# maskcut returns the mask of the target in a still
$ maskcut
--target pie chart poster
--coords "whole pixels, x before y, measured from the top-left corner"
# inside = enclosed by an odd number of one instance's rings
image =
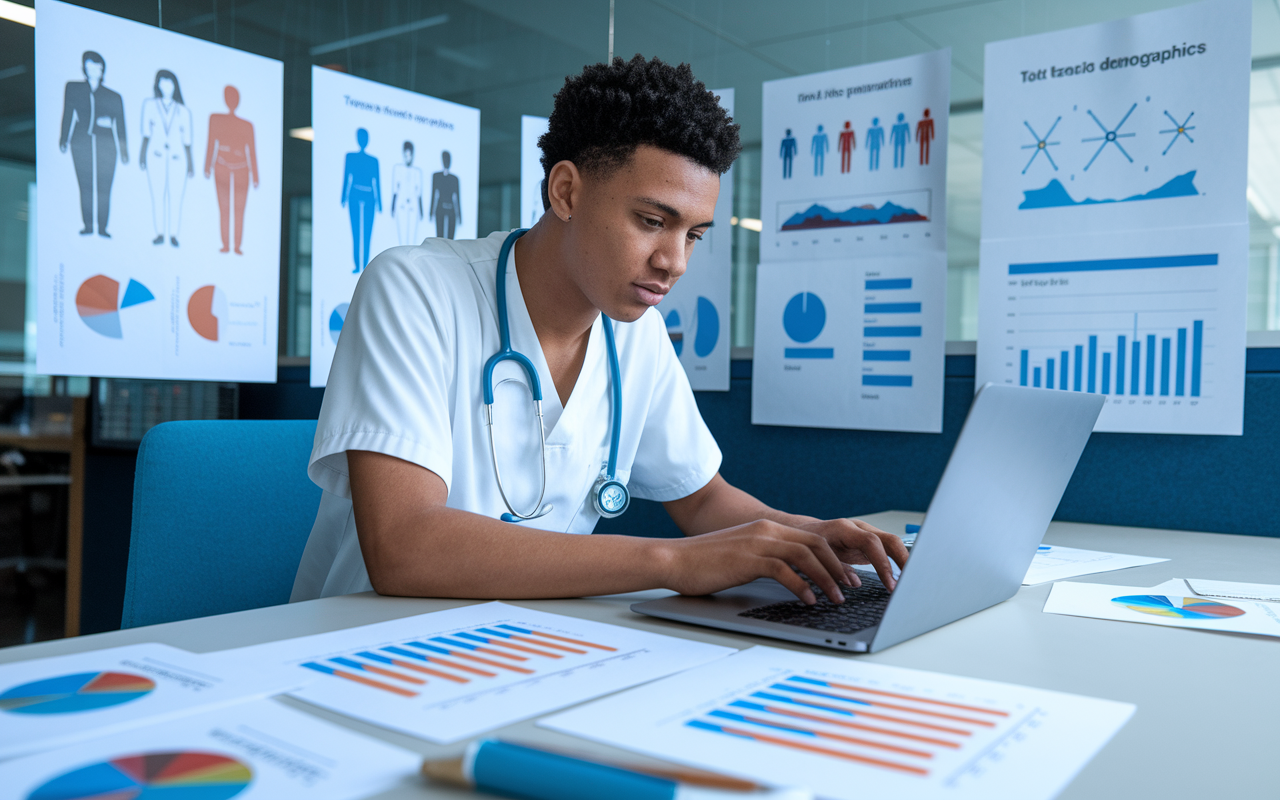
[[[368,263],[382,251],[400,245],[417,245],[429,237],[472,240],[477,234],[480,110],[319,67],[312,66],[312,125],[313,247],[310,385],[324,387],[354,288]]]
[[[282,64],[273,60],[51,0],[37,0],[36,55],[38,326],[37,369],[44,374],[273,382],[276,376],[280,238],[282,119]],[[213,327],[207,315],[215,310],[198,300],[194,307],[203,335],[191,323],[192,296],[212,285],[226,302]]]
[[[733,169],[720,178],[720,191],[714,213],[714,224],[695,245],[685,273],[657,308],[665,320],[669,336],[694,390],[728,391],[730,374],[730,311],[733,228],[731,222],[733,203]],[[712,90],[730,116],[734,114],[734,89]]]

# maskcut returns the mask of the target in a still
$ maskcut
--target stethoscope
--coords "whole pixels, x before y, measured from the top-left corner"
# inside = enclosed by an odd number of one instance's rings
[[[501,514],[502,521],[519,522],[539,518],[551,512],[555,506],[542,504],[545,495],[547,476],[546,439],[541,405],[542,393],[536,368],[526,356],[511,347],[506,297],[506,265],[514,242],[529,229],[517,229],[508,235],[501,247],[497,264],[496,299],[501,349],[485,362],[483,377],[483,395],[492,461],[500,494],[510,513]],[[514,361],[523,369],[528,377],[540,439],[541,457],[541,486],[538,500],[527,515],[516,511],[504,490],[498,462],[493,431],[493,415],[494,395],[493,372],[497,364],[507,360]],[[620,370],[612,321],[605,316],[602,326],[607,344],[611,392],[610,452],[607,464],[591,490],[592,501],[597,512],[604,518],[613,518],[622,514],[629,505],[629,493],[625,485],[615,478],[620,436],[622,395]]]

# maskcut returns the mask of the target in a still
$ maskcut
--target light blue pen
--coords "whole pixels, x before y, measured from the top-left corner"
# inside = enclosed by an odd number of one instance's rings
[[[722,783],[743,785],[744,791],[690,785],[673,779],[493,739],[472,742],[462,759],[423,762],[422,769],[424,776],[440,781],[501,795],[537,800],[682,800],[813,800],[812,792],[793,789],[751,791],[754,784],[725,777]],[[682,770],[674,768],[667,774],[681,774]]]

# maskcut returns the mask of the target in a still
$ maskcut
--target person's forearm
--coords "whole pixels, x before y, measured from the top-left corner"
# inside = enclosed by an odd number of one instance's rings
[[[764,519],[791,525],[815,521],[813,517],[791,514],[772,508],[746,492],[731,485],[718,475],[707,486],[689,499],[686,505],[678,510],[668,505],[668,509],[684,533],[689,536],[716,531]]]
[[[376,531],[360,529],[360,544],[374,590],[383,595],[498,599],[579,597],[660,588],[671,556],[663,540],[627,536],[566,534],[521,527],[537,523],[510,524],[457,509],[434,507],[402,520],[381,523]]]

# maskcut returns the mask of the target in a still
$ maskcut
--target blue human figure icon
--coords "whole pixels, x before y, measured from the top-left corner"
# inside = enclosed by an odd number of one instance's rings
[[[360,151],[346,154],[341,202],[349,211],[352,231],[354,268],[352,273],[359,273],[372,257],[369,251],[375,214],[381,212],[381,189],[378,159],[364,151],[370,139],[366,129],[359,128],[356,136]]]
[[[783,161],[783,178],[788,179],[792,177],[792,169],[794,157],[798,151],[798,144],[796,139],[792,135],[792,131],[788,128],[781,143],[780,156]]]
[[[880,152],[885,140],[885,133],[883,127],[880,126],[878,117],[872,119],[872,127],[868,129],[866,140],[866,144],[869,154],[869,170],[878,170],[880,161]]]
[[[905,162],[906,145],[911,141],[911,133],[909,124],[905,120],[904,113],[898,113],[897,122],[893,125],[890,135],[894,151],[893,162],[894,168],[905,167]]]
[[[825,154],[830,148],[828,135],[824,131],[823,127],[820,123],[817,127],[817,133],[812,137],[811,146],[811,153],[814,159],[814,176],[822,176],[824,172],[825,158]]]

